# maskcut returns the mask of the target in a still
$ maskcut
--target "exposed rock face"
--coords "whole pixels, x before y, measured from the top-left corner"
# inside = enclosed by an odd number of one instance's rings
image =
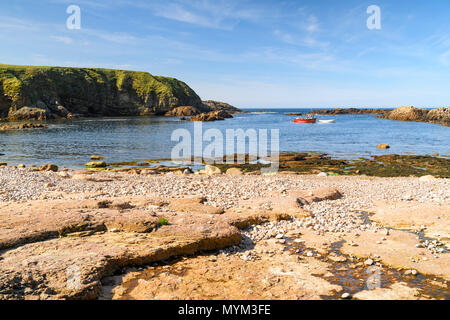
[[[427,115],[427,120],[428,122],[439,123],[446,125],[450,125],[450,108],[437,108],[439,109],[434,109],[429,111]]]
[[[163,114],[178,106],[191,106],[202,109],[203,105],[201,100],[195,92],[183,82],[173,78],[154,76],[148,73],[118,70],[51,67],[39,67],[0,65],[0,118],[6,118],[10,120],[41,120],[53,118],[69,118],[77,115],[88,116],[113,116]]]
[[[417,109],[411,106],[406,106],[408,107],[401,107],[396,109],[392,111],[388,114],[388,119],[392,120],[405,121],[422,121],[426,116],[428,112],[428,110],[424,109]]]
[[[406,107],[401,107],[394,110],[387,114],[386,118],[391,120],[404,121],[410,121],[425,122],[436,123],[448,126],[450,125],[450,108],[440,108],[431,110],[415,108],[411,106]]]

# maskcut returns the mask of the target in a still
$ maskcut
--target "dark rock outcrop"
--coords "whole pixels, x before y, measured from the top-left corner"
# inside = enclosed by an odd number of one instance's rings
[[[229,113],[241,113],[245,112],[229,104],[222,102],[210,100],[206,101],[203,101],[203,103],[204,107],[208,109],[208,111],[225,111]]]
[[[219,110],[220,111],[215,111],[206,113],[202,113],[198,115],[191,117],[190,119],[182,118],[182,120],[184,120],[196,122],[204,122],[219,121],[224,120],[228,118],[233,118],[233,116],[229,113],[227,111]]]
[[[200,114],[202,112],[197,108],[195,108],[191,106],[182,106],[175,108],[165,114],[165,116],[171,117],[175,117],[192,116]]]
[[[197,94],[185,83],[173,78],[154,76],[148,73],[131,71],[102,69],[69,68],[57,67],[39,67],[0,65],[0,117],[9,120],[41,120],[57,118],[69,118],[75,116],[119,116],[164,114],[175,107],[184,106],[190,106],[203,110],[203,103]]]

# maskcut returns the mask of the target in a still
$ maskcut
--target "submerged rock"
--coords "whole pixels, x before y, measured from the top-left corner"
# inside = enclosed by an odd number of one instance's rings
[[[105,168],[107,166],[106,162],[102,161],[96,161],[92,162],[86,163],[86,167],[89,168]]]

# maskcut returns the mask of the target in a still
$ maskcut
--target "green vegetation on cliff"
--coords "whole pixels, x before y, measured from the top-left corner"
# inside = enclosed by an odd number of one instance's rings
[[[6,117],[12,120],[23,119],[70,117],[71,115],[110,116],[150,114],[163,114],[175,107],[182,106],[202,107],[202,103],[197,94],[185,83],[173,78],[154,76],[145,72],[104,69],[49,67],[17,66],[0,64],[0,117]]]

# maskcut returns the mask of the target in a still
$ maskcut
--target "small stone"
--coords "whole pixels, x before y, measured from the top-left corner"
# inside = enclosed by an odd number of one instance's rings
[[[368,259],[363,263],[368,266],[372,266],[374,263],[374,261],[373,260],[369,258],[370,259]]]
[[[318,175],[318,177],[327,177],[328,175],[328,173],[324,172],[320,172]]]
[[[343,293],[341,296],[342,299],[351,299],[351,295],[348,293]]]
[[[220,174],[222,173],[220,169],[217,167],[210,165],[206,165],[205,170],[204,169],[205,174],[209,175],[213,175]]]
[[[418,179],[421,181],[433,181],[437,179],[434,176],[430,175],[425,175],[427,176],[423,176]]]

